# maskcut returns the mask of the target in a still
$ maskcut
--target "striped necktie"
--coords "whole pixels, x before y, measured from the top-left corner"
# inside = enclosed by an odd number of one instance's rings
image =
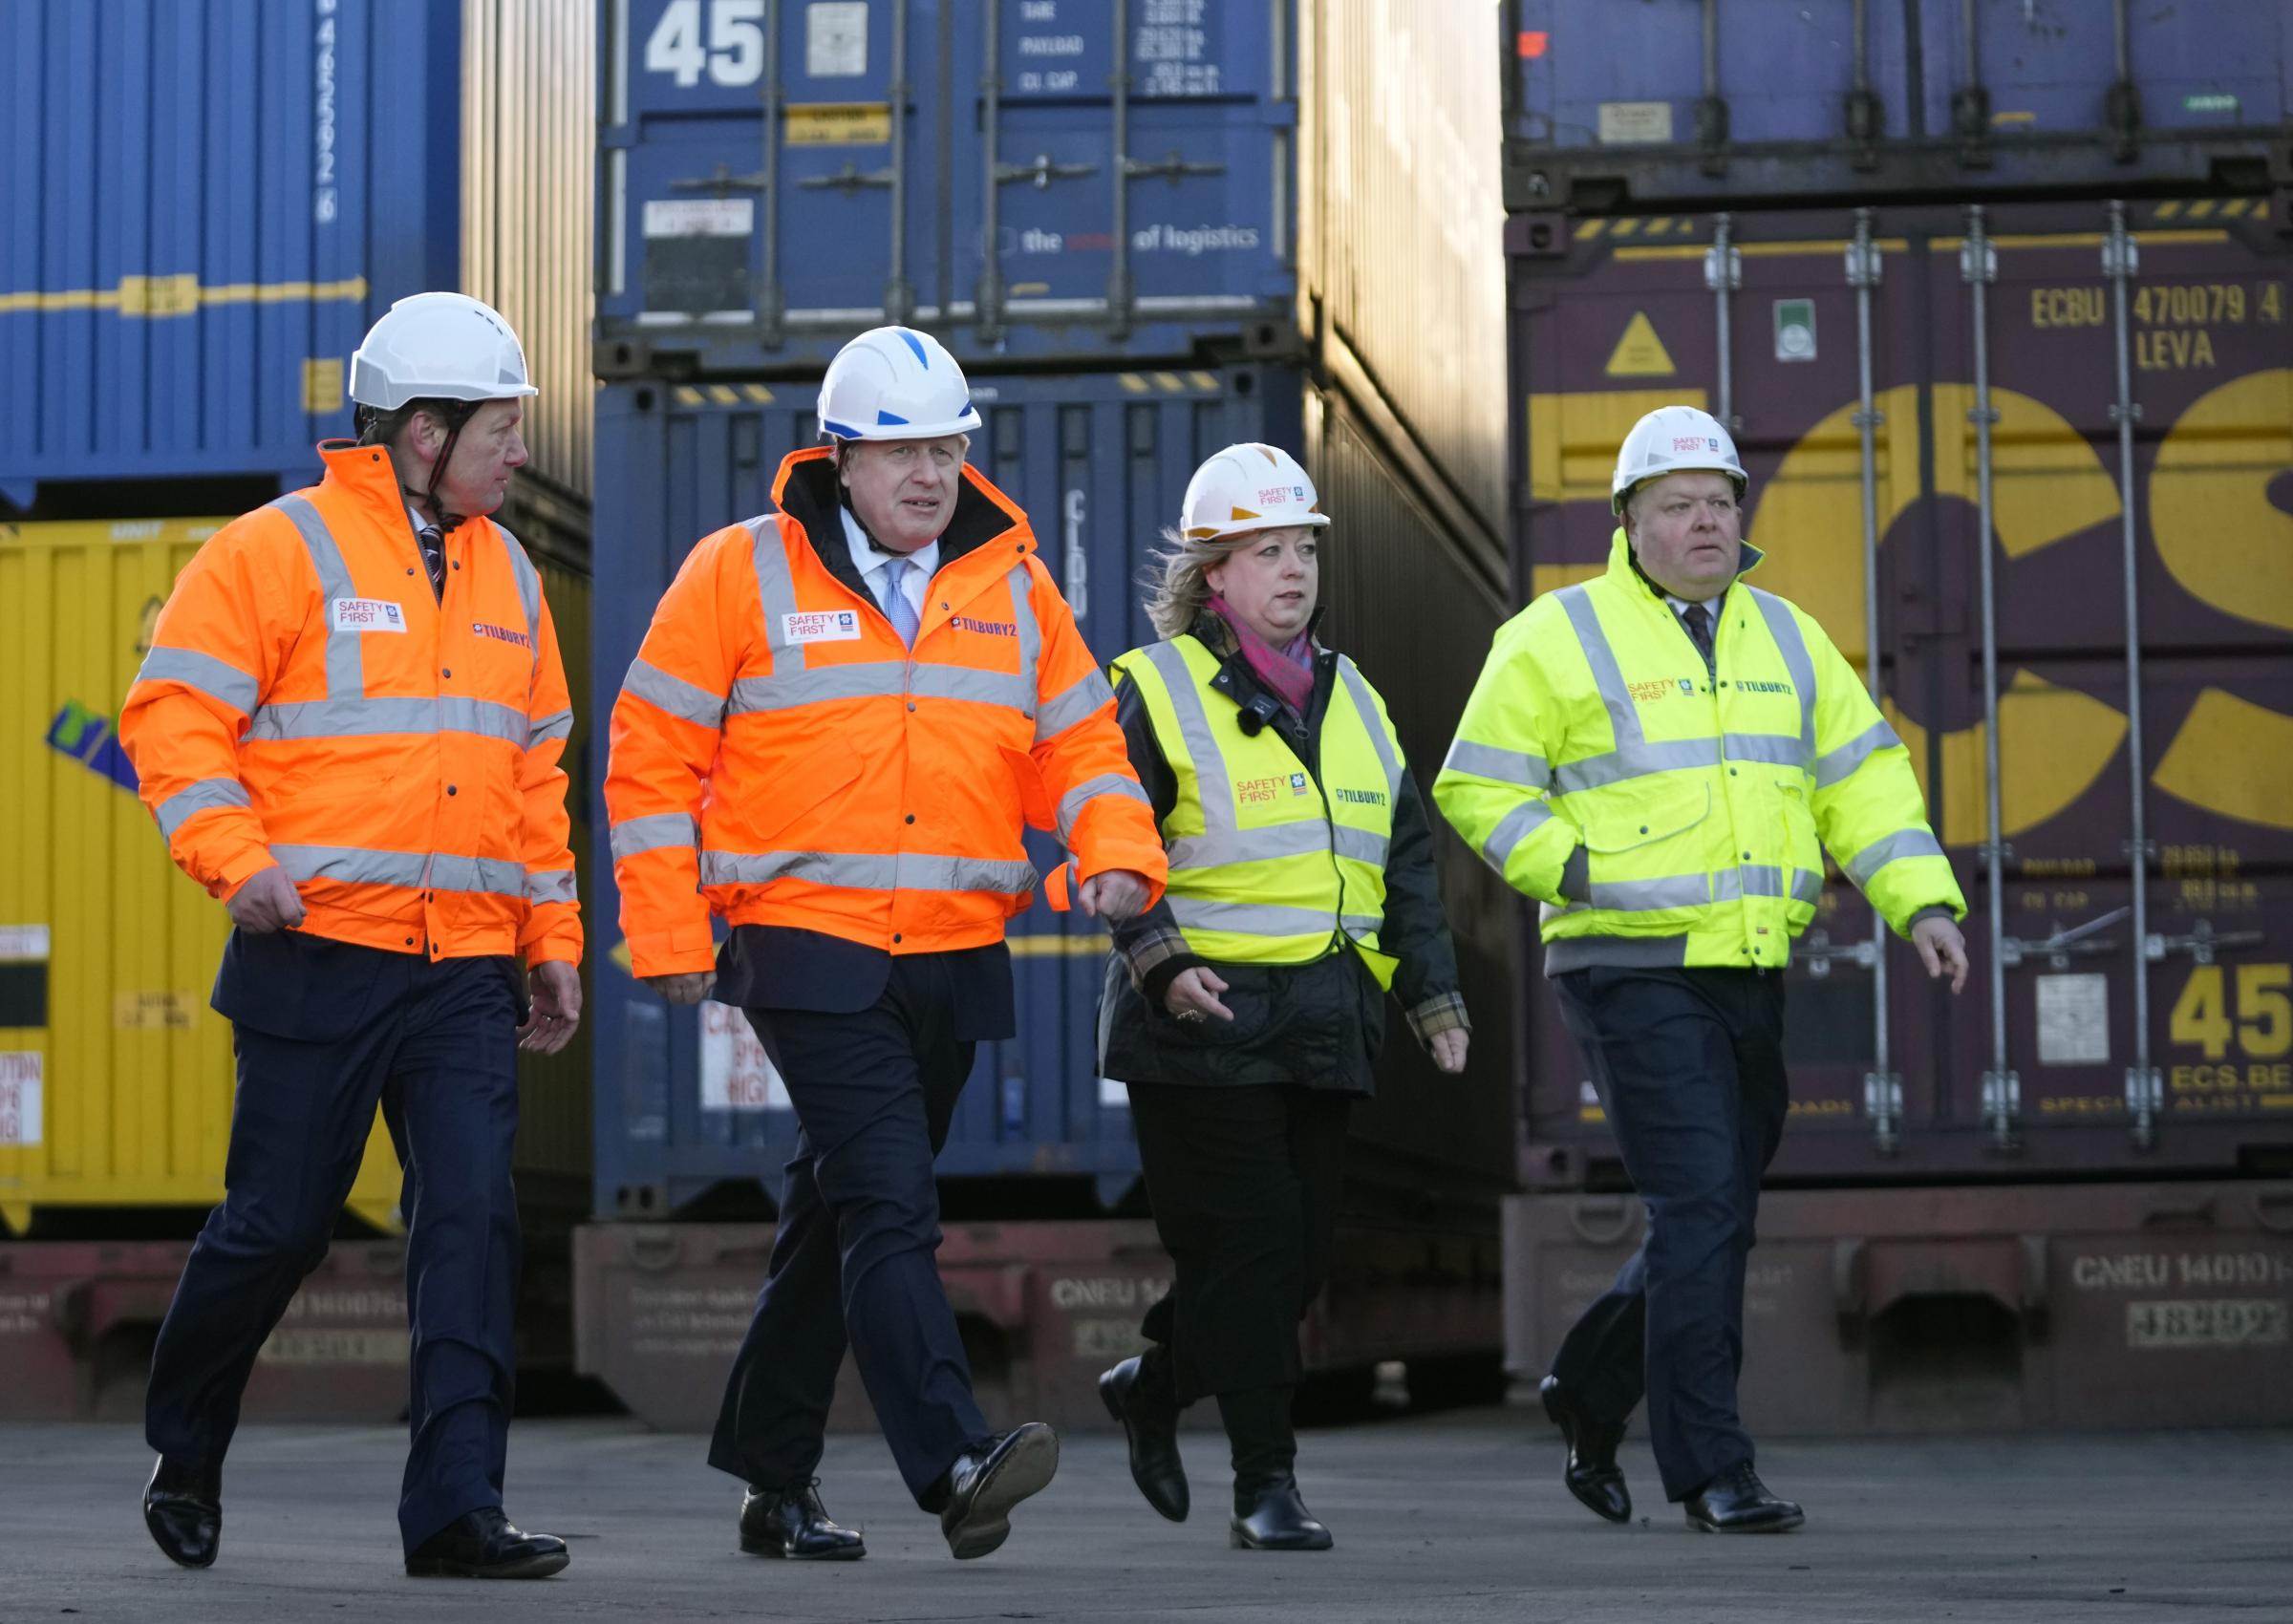
[[[442,534],[437,526],[421,526],[418,533],[420,551],[436,596],[441,603],[445,573],[445,562],[442,550]]]

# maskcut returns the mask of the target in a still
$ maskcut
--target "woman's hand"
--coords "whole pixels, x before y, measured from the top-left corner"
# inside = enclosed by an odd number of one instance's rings
[[[1433,1035],[1428,1045],[1431,1056],[1440,1071],[1454,1075],[1462,1072],[1466,1066],[1469,1033],[1461,1029],[1451,1029]]]
[[[1232,1012],[1215,995],[1228,990],[1228,984],[1206,966],[1195,966],[1183,972],[1172,980],[1166,994],[1166,1007],[1176,1019],[1191,1024],[1212,1017],[1231,1022],[1233,1018]]]

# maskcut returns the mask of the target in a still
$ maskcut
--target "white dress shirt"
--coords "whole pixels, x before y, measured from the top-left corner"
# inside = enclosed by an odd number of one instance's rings
[[[881,608],[889,615],[890,608],[886,595],[889,566],[894,556],[877,548],[849,508],[840,505],[838,510],[853,564]],[[936,573],[941,546],[937,539],[905,556],[913,566],[907,571],[902,586],[904,594],[920,623],[931,578]]]

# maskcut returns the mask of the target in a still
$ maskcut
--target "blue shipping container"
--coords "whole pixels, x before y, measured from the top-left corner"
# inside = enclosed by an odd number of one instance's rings
[[[495,301],[521,330],[544,393],[527,418],[535,470],[575,493],[587,490],[587,262],[593,0],[14,0],[0,9],[0,119],[11,158],[0,170],[0,502],[31,513],[44,485],[101,482],[106,514],[166,510],[163,492],[141,498],[120,482],[236,478],[296,485],[316,477],[315,441],[350,433],[347,360],[370,322],[398,297],[426,288],[462,288]]]
[[[1187,357],[1205,337],[1270,342],[1292,325],[1290,4],[1224,5],[1199,0],[861,0],[768,7],[763,0],[608,0],[603,15],[599,264],[600,370],[620,377],[689,368],[739,374],[819,364],[854,330],[889,320],[934,328],[966,362],[1063,359],[1115,366],[1131,356]]]
[[[1664,203],[2068,188],[2116,190],[2159,183],[2258,191],[2293,174],[2293,8],[2278,0],[1507,0],[1502,27],[1508,51],[1506,190],[1508,207],[1601,211]]]
[[[1261,438],[1304,447],[1339,528],[1325,584],[1330,631],[1386,693],[1412,758],[1436,762],[1507,600],[1429,505],[1411,498],[1343,403],[1316,392],[1289,368],[1245,366],[1064,376],[975,376],[972,393],[984,417],[971,461],[1030,513],[1045,564],[1061,585],[1088,644],[1103,661],[1153,638],[1137,588],[1142,566],[1200,459],[1232,440]],[[657,1216],[686,1206],[719,1183],[761,1183],[775,1193],[796,1125],[739,1015],[714,1005],[676,1011],[629,977],[601,800],[595,802],[596,1210],[602,1218]],[[814,386],[640,382],[610,385],[601,394],[593,715],[608,715],[660,595],[692,545],[714,529],[770,508],[769,484],[786,452],[815,442]],[[1063,1175],[1091,1182],[1108,1202],[1131,1186],[1139,1168],[1124,1088],[1097,1077],[1094,1026],[1107,938],[1097,925],[1039,901],[1011,926],[1019,1011],[1016,1039],[982,1045],[939,1167],[956,1178]],[[1396,1016],[1385,1066],[1390,1086],[1355,1119],[1360,1146],[1453,1194],[1510,1182],[1512,1159],[1511,1009],[1517,986],[1510,894],[1452,839],[1444,837],[1444,893],[1467,967],[1467,995],[1480,1013],[1475,1067],[1466,1079],[1435,1079]],[[1058,848],[1030,833],[1037,866],[1048,872]]]

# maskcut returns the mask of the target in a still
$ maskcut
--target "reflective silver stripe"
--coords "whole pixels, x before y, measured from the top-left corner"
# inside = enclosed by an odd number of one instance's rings
[[[1182,929],[1257,936],[1327,936],[1340,924],[1350,932],[1376,930],[1383,923],[1381,916],[1342,916],[1341,920],[1320,910],[1284,906],[1216,901],[1186,895],[1168,897],[1174,920]]]
[[[1944,857],[1943,850],[1931,832],[1921,829],[1905,829],[1887,836],[1866,847],[1846,865],[1847,871],[1859,887],[1866,887],[1880,869],[1897,860],[1919,857]]]
[[[899,694],[905,691],[907,667],[904,662],[868,661],[790,672],[784,674],[736,679],[725,706],[726,716],[786,710],[811,704]]]
[[[1389,813],[1393,800],[1399,797],[1402,774],[1402,763],[1394,742],[1389,736],[1371,690],[1351,660],[1340,653],[1336,662],[1340,680],[1345,684],[1363,727],[1368,734],[1384,771],[1387,782]]]
[[[554,739],[568,739],[572,730],[574,714],[569,708],[532,721],[526,743],[528,748]]]
[[[1382,870],[1389,851],[1389,838],[1371,831],[1333,823],[1332,827],[1334,848],[1339,857],[1362,862]]]
[[[181,825],[200,811],[220,807],[244,807],[249,804],[248,793],[238,780],[231,778],[215,778],[193,782],[160,804],[155,815],[162,836],[170,839]]]
[[[525,871],[520,864],[497,860],[335,846],[273,844],[269,851],[293,881],[302,882],[325,879],[340,883],[382,885],[423,889],[490,893],[523,898],[525,887]]]
[[[137,676],[137,682],[174,682],[192,689],[243,714],[252,714],[259,698],[258,679],[219,658],[194,651],[154,646],[148,652]]]
[[[1882,717],[1850,742],[1823,755],[1815,763],[1816,789],[1827,788],[1849,778],[1873,755],[1882,750],[1900,747],[1900,740],[1890,724]]]
[[[859,889],[1016,893],[1031,892],[1039,877],[1031,863],[920,854],[846,854],[812,851],[782,851],[754,854],[703,851],[699,866],[703,885],[765,884],[787,877],[825,886]]]
[[[1330,852],[1329,826],[1317,820],[1242,831],[1173,838],[1166,844],[1169,865],[1173,871],[1193,871],[1244,863],[1275,860]]]
[[[1801,716],[1801,736],[1805,759],[1811,763],[1814,759],[1815,673],[1806,640],[1789,605],[1784,600],[1756,588],[1747,588],[1766,621],[1773,640],[1779,648],[1798,694]]]
[[[753,568],[759,585],[761,606],[775,675],[784,675],[806,669],[806,646],[787,641],[785,617],[798,612],[794,585],[776,515],[766,513],[744,522],[752,537]],[[839,533],[832,544],[842,545],[845,538]]]
[[[1232,794],[1231,778],[1208,719],[1192,672],[1174,641],[1163,641],[1148,646],[1143,651],[1162,677],[1178,720],[1182,740],[1193,763],[1206,834],[1232,833],[1238,826],[1238,812]]]
[[[1635,704],[1584,584],[1562,588],[1555,593],[1575,630],[1598,694],[1610,716],[1618,755],[1642,742],[1644,736]]]
[[[1481,853],[1492,868],[1503,876],[1511,856],[1522,840],[1554,817],[1552,807],[1542,800],[1522,801],[1499,822],[1484,844]]]
[[[1784,871],[1780,865],[1743,865],[1733,870],[1716,875],[1716,901],[1740,896],[1779,898],[1785,895]]]
[[[1642,743],[1575,761],[1560,763],[1554,770],[1555,795],[1565,795],[1665,771],[1718,766],[1722,759],[1721,739],[1709,737],[1668,742]]]
[[[1553,771],[1542,756],[1472,742],[1461,737],[1453,741],[1442,770],[1462,773],[1542,791],[1550,786]]]
[[[1024,558],[1006,577],[1012,601],[1018,646],[1018,674],[1026,697],[1020,708],[1031,716],[1036,712],[1039,694],[1041,632],[1032,601],[1032,578]]]
[[[1058,833],[1062,844],[1068,843],[1075,823],[1090,801],[1103,795],[1134,801],[1144,804],[1151,804],[1143,787],[1128,775],[1109,774],[1092,778],[1075,786],[1062,798],[1057,812]]]
[[[683,813],[669,813],[630,819],[612,824],[610,834],[611,856],[617,863],[640,852],[669,847],[697,848],[697,831],[693,818]]]
[[[1086,718],[1112,698],[1112,688],[1104,674],[1094,668],[1061,694],[1042,704],[1036,719],[1036,742],[1041,742],[1055,737]]]
[[[1791,895],[1793,900],[1811,904],[1820,903],[1825,882],[1823,873],[1802,869],[1795,869],[1792,877]]]
[[[640,658],[632,660],[623,685],[623,693],[636,696],[675,717],[711,729],[719,728],[726,705],[726,697],[709,694],[706,690],[659,670]]]
[[[355,698],[364,693],[361,631],[333,629],[332,601],[357,596],[349,567],[324,521],[308,498],[291,492],[268,504],[288,517],[300,533],[320,583],[324,616],[328,626],[326,650],[327,694],[329,698]]]
[[[1704,873],[1628,882],[1594,882],[1591,887],[1591,906],[1597,909],[1630,912],[1701,907],[1714,900],[1711,880]],[[1733,873],[1722,877],[1733,881]]]
[[[1724,755],[1731,761],[1756,762],[1806,769],[1811,764],[1801,739],[1792,737],[1730,733],[1723,737]]]
[[[526,871],[525,888],[526,901],[537,906],[550,904],[574,904],[578,901],[575,870],[568,869],[553,871]]]
[[[933,663],[917,663],[909,668],[908,693],[917,696],[958,700],[1010,707],[1032,718],[1035,714],[1038,696],[1033,672],[1012,673]]]
[[[541,617],[542,585],[538,572],[520,543],[506,528],[494,521],[494,527],[503,540],[512,573],[517,583],[526,620],[529,640],[528,647],[534,661],[538,663],[541,650]]]
[[[262,706],[254,716],[246,736],[249,739],[275,740],[404,735],[432,735],[448,731],[502,740],[523,747],[527,743],[529,721],[524,713],[504,704],[452,695],[439,698],[357,698]]]

